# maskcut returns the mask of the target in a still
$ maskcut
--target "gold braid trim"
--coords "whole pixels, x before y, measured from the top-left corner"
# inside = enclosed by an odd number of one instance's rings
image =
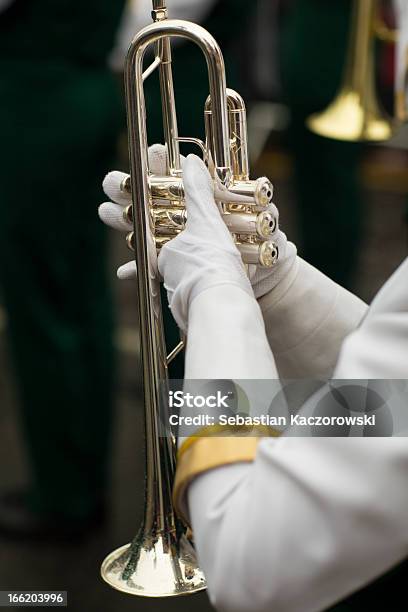
[[[216,424],[203,427],[198,430],[184,441],[178,450],[177,459],[179,460],[187,450],[199,440],[203,438],[216,437],[234,437],[238,438],[255,437],[279,437],[282,432],[272,427],[261,425],[254,426],[250,425],[237,426]]]
[[[282,433],[272,428],[263,426],[251,427],[211,426],[200,429],[194,437],[189,437],[182,445],[179,450],[173,493],[173,503],[176,511],[186,524],[190,525],[183,509],[183,505],[186,489],[195,477],[210,470],[222,466],[242,462],[252,462],[255,458],[258,444],[262,437],[277,437]]]

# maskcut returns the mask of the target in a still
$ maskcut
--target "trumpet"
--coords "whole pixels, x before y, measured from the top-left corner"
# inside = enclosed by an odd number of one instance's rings
[[[273,191],[270,181],[264,177],[254,181],[249,179],[245,104],[239,94],[227,88],[224,61],[220,48],[210,33],[198,25],[187,21],[168,19],[165,0],[153,0],[153,23],[137,33],[130,45],[125,66],[125,80],[130,166],[130,176],[123,181],[121,189],[132,194],[132,204],[125,212],[126,218],[133,221],[134,230],[127,238],[128,245],[134,250],[138,273],[138,288],[146,458],[145,510],[143,522],[133,542],[113,551],[103,562],[101,572],[103,579],[114,588],[130,594],[151,597],[165,597],[193,593],[206,588],[205,578],[198,565],[192,541],[186,527],[175,513],[172,504],[172,488],[175,469],[176,436],[160,434],[160,415],[167,412],[168,364],[183,347],[183,341],[168,354],[165,345],[157,266],[157,254],[162,246],[183,230],[186,220],[182,171],[180,160],[180,142],[193,143],[200,148],[214,180],[214,194],[225,221],[246,264],[257,264],[268,267],[273,266],[280,254],[272,239],[277,223],[270,209]],[[209,94],[204,110],[206,141],[179,137],[172,74],[171,41],[175,36],[197,44],[206,59],[209,81]],[[143,82],[156,68],[159,73],[165,143],[167,152],[166,176],[156,176],[149,171]],[[143,63],[146,51],[153,44],[156,58],[144,72]]]
[[[330,138],[347,141],[365,141],[377,142],[390,139],[398,127],[398,123],[395,119],[388,117],[382,108],[378,98],[375,86],[375,41],[376,37],[386,42],[395,42],[397,34],[388,28],[379,18],[378,13],[380,4],[378,0],[355,0],[351,23],[351,30],[346,62],[341,87],[333,102],[323,112],[312,115],[307,120],[308,127],[316,134]],[[396,101],[396,114],[399,122],[407,119],[403,110],[405,103],[404,95],[400,94]]]

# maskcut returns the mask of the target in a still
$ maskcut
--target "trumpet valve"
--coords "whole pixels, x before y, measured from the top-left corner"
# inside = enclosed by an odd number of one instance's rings
[[[131,194],[131,187],[130,176],[128,175],[121,181],[120,186],[120,191],[123,193],[127,194]]]
[[[277,225],[277,221],[274,215],[269,211],[265,211],[258,214],[256,222],[256,231],[259,238],[267,239],[276,229]]]
[[[265,268],[270,268],[274,266],[278,260],[279,256],[279,250],[276,244],[270,240],[259,242],[238,242],[237,247],[241,254],[242,259],[245,264],[259,265]]]
[[[259,266],[269,268],[275,265],[278,260],[279,256],[279,250],[277,246],[274,242],[270,241],[266,241],[261,244],[259,251]]]
[[[272,204],[273,192],[273,186],[269,179],[262,177],[255,181],[254,200],[257,205],[265,208]]]
[[[126,237],[126,243],[129,249],[134,252],[135,250],[136,245],[135,244],[135,235],[133,231],[129,233],[128,233]]]
[[[125,222],[132,224],[133,222],[133,206],[134,205],[130,204],[128,206],[124,208],[123,213],[123,218]]]

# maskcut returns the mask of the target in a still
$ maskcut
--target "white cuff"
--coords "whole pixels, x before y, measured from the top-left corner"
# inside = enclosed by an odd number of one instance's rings
[[[280,284],[277,288],[266,295],[259,301],[264,317],[267,335],[275,358],[280,378],[330,378],[335,367],[343,340],[348,334],[356,329],[367,311],[368,306],[357,297],[341,287],[303,260],[298,257],[296,275],[290,284]]]

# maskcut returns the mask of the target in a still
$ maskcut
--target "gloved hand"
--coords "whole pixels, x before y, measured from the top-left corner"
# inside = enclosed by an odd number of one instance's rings
[[[273,238],[279,248],[279,260],[270,270],[250,265],[249,274],[255,297],[259,299],[270,345],[276,359],[279,375],[284,378],[329,378],[333,372],[343,339],[356,328],[366,312],[367,306],[356,297],[345,290],[296,255],[296,247],[286,240],[286,236],[278,228]],[[131,232],[132,226],[123,220],[123,208],[130,204],[130,197],[120,192],[120,184],[126,175],[119,172],[111,172],[106,176],[103,184],[105,192],[113,201],[102,204],[99,209],[100,218],[108,225],[123,232]],[[151,171],[156,174],[164,174],[166,169],[166,155],[164,146],[154,144],[149,150],[149,163]],[[122,279],[135,277],[136,273],[136,262],[132,261],[118,268],[118,277]],[[223,232],[227,249],[231,249],[231,240],[228,233]],[[207,192],[207,198],[214,209],[213,199]],[[194,174],[196,167],[193,163],[189,171]],[[169,273],[169,282],[174,282]]]
[[[186,227],[180,234],[162,247],[158,260],[159,272],[163,278],[171,311],[178,325],[185,332],[187,328],[189,307],[194,298],[204,291],[217,286],[236,286],[249,294],[254,295],[240,254],[227,227],[223,221],[214,199],[214,191],[213,182],[205,165],[196,155],[190,155],[183,162],[183,176],[187,214]]]
[[[271,268],[264,268],[253,265],[249,266],[249,276],[255,296],[258,299],[276,287],[282,279],[287,277],[291,271],[294,272],[296,257],[296,248],[294,244],[287,241],[286,235],[279,230],[278,223],[273,238],[279,250],[279,258],[276,264]],[[99,208],[99,216],[105,224],[117,230],[128,233],[133,229],[131,224],[125,221],[123,217],[123,209],[131,203],[131,196],[120,191],[120,185],[126,174],[114,170],[106,176],[103,183],[103,187],[106,194],[112,201],[103,203]],[[152,173],[160,175],[166,173],[166,151],[164,145],[154,145],[149,148],[149,166]],[[128,279],[136,277],[136,264],[133,260],[118,268],[117,274],[120,279]],[[211,195],[207,197],[206,204],[210,209],[214,207],[214,198],[211,190]],[[190,171],[192,175],[201,166],[193,164]],[[273,204],[273,212],[278,221],[279,212]],[[222,232],[225,239],[232,242],[228,232]]]
[[[127,234],[133,230],[132,224],[125,220],[123,214],[124,210],[131,202],[131,195],[121,191],[120,187],[123,181],[128,175],[119,171],[111,171],[105,177],[103,181],[103,188],[105,193],[112,201],[102,203],[99,207],[98,212],[100,218],[105,224],[114,229]],[[166,151],[164,146],[160,145],[154,145],[149,148],[148,157],[150,170],[153,174],[164,175],[166,172]],[[136,278],[136,263],[134,259],[118,268],[117,273],[118,278],[122,280]]]

